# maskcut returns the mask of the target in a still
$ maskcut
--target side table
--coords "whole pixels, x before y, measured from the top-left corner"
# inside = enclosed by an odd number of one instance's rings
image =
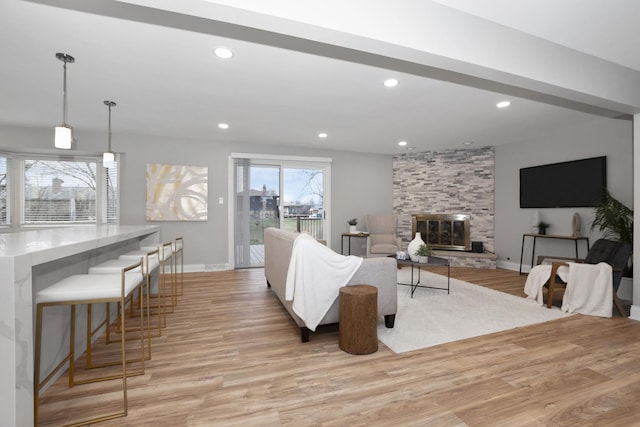
[[[351,255],[351,240],[353,237],[358,238],[368,238],[369,236],[369,232],[358,232],[354,233],[348,232],[344,232],[341,236],[341,250],[340,254],[344,255],[344,238],[347,237],[348,239],[348,250],[347,255]]]
[[[340,288],[339,335],[339,345],[340,349],[351,354],[362,355],[376,352],[378,348],[377,327],[377,287],[370,285],[353,285]]]

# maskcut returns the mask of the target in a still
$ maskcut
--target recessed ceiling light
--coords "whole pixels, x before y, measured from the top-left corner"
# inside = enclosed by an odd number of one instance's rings
[[[409,151],[412,151],[416,148],[414,147],[407,147],[408,152]]]
[[[502,101],[496,104],[497,109],[498,108],[505,108],[511,105],[510,101]]]
[[[398,80],[394,78],[391,78],[384,81],[384,86],[389,87],[394,87],[398,85],[399,83],[399,81]]]
[[[399,141],[398,144],[399,146],[403,146],[403,147],[407,145],[408,144],[407,141]]]
[[[327,138],[328,136],[328,134],[323,132],[321,133],[319,133],[318,136],[320,138]]]
[[[219,123],[218,126],[218,128],[223,129],[228,129],[229,127],[230,126],[226,123]]]
[[[462,145],[469,146],[474,144],[474,141],[466,141],[462,143],[464,144]]]
[[[228,59],[232,57],[233,56],[233,52],[227,48],[223,47],[219,47],[214,49],[214,54],[218,57],[224,59]]]

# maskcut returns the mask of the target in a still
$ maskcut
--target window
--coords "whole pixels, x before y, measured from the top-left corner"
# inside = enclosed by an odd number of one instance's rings
[[[5,156],[0,156],[0,226],[2,226],[10,224],[11,215],[10,217],[11,210],[10,197],[9,190],[10,188],[8,180],[8,169],[9,159]]]
[[[235,213],[230,217],[230,233],[233,237],[233,246],[228,254],[237,268],[264,266],[264,228],[272,227],[309,232],[315,239],[325,239],[330,246],[330,222],[325,220],[330,213],[330,196],[331,158],[281,156],[239,153],[231,153],[229,168],[231,172],[229,200]]]
[[[10,153],[6,154],[0,153],[0,226],[17,228],[23,225],[82,224],[119,224],[118,159],[107,167],[102,167],[102,158],[92,157],[72,157],[58,158]]]
[[[34,159],[26,159],[24,163],[24,190],[23,223],[27,224],[40,223],[75,222],[96,222],[96,160],[76,161],[67,161]]]

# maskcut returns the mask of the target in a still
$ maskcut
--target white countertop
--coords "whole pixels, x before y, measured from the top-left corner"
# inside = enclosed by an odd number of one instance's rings
[[[153,225],[131,226],[109,225],[88,225],[86,226],[60,227],[45,229],[31,230],[0,234],[0,258],[14,258],[29,254],[32,258],[31,265],[36,265],[66,256],[128,239],[146,235],[158,231],[160,226]]]

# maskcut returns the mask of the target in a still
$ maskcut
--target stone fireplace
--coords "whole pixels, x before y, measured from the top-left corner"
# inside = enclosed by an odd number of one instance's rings
[[[418,228],[418,220],[414,221],[414,215],[426,213],[436,214],[440,213],[461,214],[468,216],[468,230],[464,224],[460,225],[455,219],[437,223],[438,230],[446,230],[438,244],[442,245],[442,238],[450,241],[453,250],[436,249],[434,255],[450,259],[452,266],[495,268],[497,258],[494,253],[494,208],[495,204],[494,159],[494,147],[481,147],[425,152],[409,152],[393,155],[393,210],[398,216],[398,234],[402,239],[405,247],[414,237],[417,229],[425,240],[429,239],[426,223],[423,229]],[[473,252],[472,242],[483,242],[483,253]],[[461,230],[467,235],[463,238],[459,237]]]
[[[471,250],[470,233],[470,216],[462,214],[414,214],[412,217],[412,237],[416,232],[420,232],[422,239],[435,249],[439,249],[465,251]]]

